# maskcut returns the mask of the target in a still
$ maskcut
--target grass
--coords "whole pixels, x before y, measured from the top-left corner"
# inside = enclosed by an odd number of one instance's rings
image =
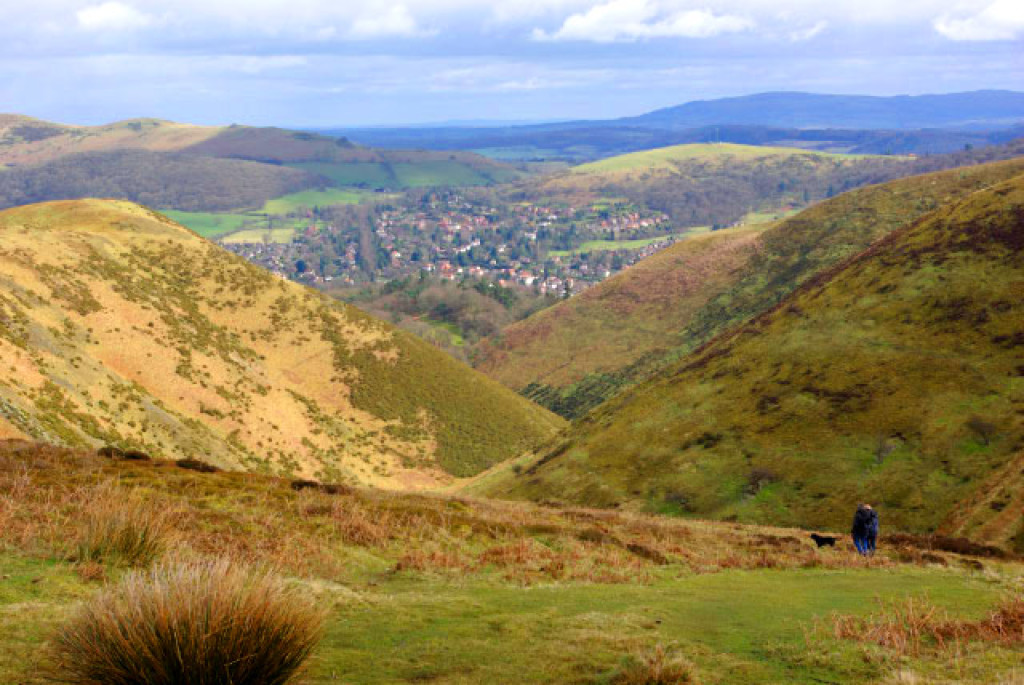
[[[173,210],[161,210],[162,214],[194,231],[205,238],[214,238],[241,229],[244,224],[253,219],[243,214],[236,214],[201,212],[188,212]]]
[[[324,176],[340,186],[399,189],[438,186],[473,186],[513,180],[517,175],[514,170],[495,164],[487,165],[473,164],[461,159],[421,159],[413,161],[398,161],[415,155],[411,153],[395,152],[395,161],[342,162],[334,163],[301,163],[289,165]]]
[[[366,186],[371,188],[384,187],[395,187],[396,181],[389,164],[378,162],[346,162],[332,163],[311,162],[289,165],[324,176],[339,186]]]
[[[287,227],[283,228],[263,229],[246,229],[237,231],[222,237],[221,242],[225,244],[269,243],[286,244],[291,243],[297,231],[295,227]]]
[[[89,645],[96,630],[123,616],[128,605],[188,619],[191,608],[236,606],[234,590],[201,579],[241,565],[270,566],[287,579],[288,587],[325,612],[324,635],[309,661],[306,683],[489,682],[614,683],[642,666],[648,673],[686,662],[699,683],[828,682],[855,683],[880,680],[898,668],[932,669],[949,667],[949,656],[924,650],[917,656],[880,653],[866,662],[860,644],[816,630],[834,614],[868,618],[877,597],[888,603],[922,592],[953,621],[984,622],[1022,578],[1021,565],[940,552],[923,562],[913,537],[889,544],[883,536],[879,556],[866,562],[848,548],[816,550],[802,530],[674,520],[616,512],[534,506],[437,495],[411,495],[348,488],[336,496],[313,490],[295,491],[287,480],[240,473],[196,473],[167,461],[127,462],[76,451],[6,442],[0,449],[0,682],[41,683],[52,641],[67,624],[85,631]],[[59,532],[81,515],[95,483],[115,483],[127,499],[143,494],[154,507],[170,512],[177,544],[149,573],[126,572],[116,563],[103,562],[107,584],[62,559]],[[956,666],[980,683],[997,681],[1021,659],[1021,645],[983,637]],[[97,618],[82,624],[76,603],[83,600]],[[818,641],[814,659],[807,652],[807,639]]]
[[[873,157],[872,155],[853,155],[826,153],[795,148],[756,146],[724,143],[722,144],[688,144],[659,148],[621,155],[577,166],[573,168],[574,173],[586,174],[658,169],[663,168],[673,169],[676,163],[686,161],[720,162],[724,159],[753,160],[784,156],[804,156],[808,158],[844,160],[855,160]]]
[[[671,239],[679,239],[687,237],[695,233],[701,233],[707,231],[710,227],[694,227],[682,233],[657,236],[652,238],[625,240],[593,240],[584,242],[578,247],[572,250],[556,250],[548,252],[548,256],[566,256],[597,251],[626,250],[639,250],[652,244]]]
[[[324,190],[307,190],[283,196],[268,201],[261,210],[262,213],[274,215],[284,215],[305,209],[311,209],[315,206],[323,207],[332,205],[351,204],[357,204],[367,197],[366,193],[348,189],[333,188]]]
[[[130,685],[141,681],[155,685],[172,685],[185,682],[201,685],[283,685],[292,681],[320,637],[322,615],[308,601],[273,577],[222,561],[158,566],[151,571],[134,573],[90,599],[55,636],[56,668],[63,682],[84,685],[100,682],[115,685]]]

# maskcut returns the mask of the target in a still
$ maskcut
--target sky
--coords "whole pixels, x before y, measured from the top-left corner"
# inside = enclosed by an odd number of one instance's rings
[[[1024,91],[1024,0],[703,0],[19,0],[0,0],[0,111],[22,113],[64,123],[95,124],[136,117],[155,117],[197,123],[321,127],[467,121],[534,121],[628,116],[689,101],[778,90],[875,95],[938,93],[994,88]]]

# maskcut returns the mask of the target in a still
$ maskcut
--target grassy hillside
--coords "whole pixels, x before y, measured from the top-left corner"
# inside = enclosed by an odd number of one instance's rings
[[[845,193],[771,226],[755,238],[752,229],[715,232],[700,242],[684,241],[581,295],[522,322],[481,347],[477,362],[478,368],[569,418],[578,417],[615,393],[698,347],[716,334],[742,322],[776,304],[813,275],[868,247],[871,243],[943,204],[1024,172],[1024,160],[1012,160],[908,178]]]
[[[199,143],[218,134],[222,129],[218,127],[191,125],[153,119],[130,120],[99,126],[76,126],[56,124],[16,115],[0,115],[0,165],[17,166],[45,163],[72,154],[90,152],[108,152],[118,150],[145,150],[157,152],[179,151]]]
[[[40,439],[72,445],[116,444],[167,456],[194,452],[224,466],[414,487],[447,483],[452,475],[465,476],[522,451],[549,435],[559,420],[414,337],[306,288],[275,278],[147,209],[125,202],[89,200],[28,206],[0,213],[0,417],[21,432]]]
[[[712,298],[732,285],[737,270],[749,260],[758,247],[758,229],[731,229],[690,237],[642,261],[618,275],[578,295],[506,328],[499,336],[485,340],[476,349],[476,368],[564,416],[578,417],[615,393],[652,363],[688,343],[681,325]]]
[[[617,156],[573,167],[572,173],[589,175],[620,172],[666,170],[675,170],[681,165],[697,162],[708,164],[726,165],[734,161],[760,161],[797,156],[805,157],[808,163],[825,160],[840,163],[869,158],[863,155],[832,154],[791,148],[720,143],[716,144],[688,144],[659,148]]]
[[[45,163],[11,169],[0,175],[0,209],[51,200],[108,197],[127,200],[162,209],[173,208],[184,211],[222,211],[243,208],[258,208],[275,198],[319,185],[321,180],[311,174],[285,167],[248,161],[136,150],[106,152],[90,152],[64,156]]]
[[[678,226],[727,226],[741,221],[747,213],[803,206],[857,187],[913,173],[913,162],[907,158],[829,154],[800,149],[729,144],[686,144],[626,154],[578,166],[565,173],[536,182],[530,191],[540,196],[578,203],[601,197],[623,197],[635,203],[668,213]]]
[[[1024,550],[1018,491],[1001,487],[1020,480],[1010,465],[1024,450],[1024,343],[1020,324],[1024,316],[1024,183],[1023,175],[951,201],[885,238],[860,255],[815,276],[765,314],[718,337],[655,378],[611,400],[573,426],[558,445],[541,453],[540,458],[488,480],[485,491],[520,497],[565,500],[601,506],[628,506],[750,521],[844,527],[856,501],[875,502],[886,525],[910,530],[967,533]]]
[[[18,442],[0,442],[0,678],[0,682],[35,685],[47,682],[48,640],[85,599],[117,584],[132,565],[214,557],[239,566],[255,563],[272,567],[327,613],[326,629],[303,683],[612,683],[651,682],[658,667],[676,672],[675,682],[747,684],[881,682],[896,678],[974,683],[1009,682],[1024,652],[1020,637],[986,632],[1000,616],[1011,632],[1021,612],[993,612],[1021,584],[1020,562],[942,552],[930,539],[887,535],[876,558],[861,561],[848,546],[817,551],[803,530],[672,520],[632,514],[353,489],[331,494],[310,489],[297,492],[284,480],[242,473],[201,474],[163,461],[126,461]],[[870,616],[888,619],[887,642],[849,640],[835,629]],[[147,530],[147,556],[118,541]],[[956,630],[959,640],[936,643],[929,630]],[[933,611],[930,621],[903,614],[907,607]]]

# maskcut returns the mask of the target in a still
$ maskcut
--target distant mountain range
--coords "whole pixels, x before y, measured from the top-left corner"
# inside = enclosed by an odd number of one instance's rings
[[[586,160],[643,149],[686,143],[718,141],[746,144],[795,144],[824,151],[868,153],[936,153],[1006,141],[1024,135],[1024,93],[988,90],[952,94],[890,97],[779,92],[704,101],[695,101],[638,116],[609,120],[559,122],[546,124],[484,127],[450,126],[404,128],[334,129],[321,132],[348,137],[361,144],[374,146],[472,150],[500,158]]]

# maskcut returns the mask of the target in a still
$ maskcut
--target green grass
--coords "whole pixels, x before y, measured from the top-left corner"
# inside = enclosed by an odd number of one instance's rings
[[[710,227],[693,227],[682,233],[672,234],[643,239],[623,240],[595,240],[583,242],[579,247],[573,250],[556,250],[547,252],[549,256],[564,256],[599,251],[624,250],[634,250],[641,249],[657,242],[672,238],[679,239],[710,230]]]
[[[310,209],[315,206],[323,207],[332,205],[357,204],[367,197],[366,193],[348,189],[329,189],[325,190],[308,190],[279,197],[266,202],[260,212],[275,215],[284,215],[304,209]]]
[[[365,185],[372,188],[381,187],[393,187],[397,184],[389,164],[377,162],[341,162],[337,163],[309,162],[288,165],[324,176],[340,186],[354,186]]]
[[[294,238],[296,231],[295,227],[283,227],[285,228],[263,229],[247,229],[239,231],[226,235],[221,238],[221,242],[226,244],[265,243],[289,244]]]
[[[832,643],[833,663],[805,664],[798,659],[805,647],[804,628],[833,611],[860,615],[873,607],[876,598],[895,599],[924,592],[937,604],[972,619],[996,602],[1001,591],[980,579],[925,571],[897,573],[862,571],[731,571],[707,576],[660,579],[648,586],[553,586],[524,589],[477,582],[443,583],[427,580],[386,583],[357,602],[350,602],[330,624],[311,673],[313,682],[331,682],[331,678],[360,683],[427,681],[448,683],[511,682],[549,683],[594,682],[617,666],[624,655],[640,645],[677,644],[713,681],[733,684],[843,682],[862,682],[885,673],[877,664],[864,663],[855,647]]]
[[[396,163],[392,165],[393,172],[401,187],[453,186],[482,185],[489,183],[491,179],[466,165],[455,161],[431,161],[418,163]]]
[[[561,585],[522,587],[486,579],[452,580],[430,575],[372,574],[360,582],[343,586],[319,581],[299,581],[320,606],[331,608],[324,639],[314,652],[306,682],[402,683],[427,681],[442,683],[600,683],[632,651],[657,644],[674,645],[695,664],[702,681],[736,685],[768,683],[857,683],[878,680],[892,671],[897,664],[865,659],[858,645],[821,637],[818,656],[810,659],[804,631],[833,612],[862,616],[875,608],[876,599],[893,600],[922,595],[959,617],[976,619],[998,601],[1004,586],[977,575],[924,569],[865,570],[726,571],[697,577],[665,572],[648,585]],[[42,683],[38,669],[47,640],[81,600],[93,594],[98,585],[83,582],[68,565],[0,552],[0,617],[0,682]],[[1009,671],[1020,651],[993,649],[987,658]],[[902,667],[922,671],[930,666],[913,659]],[[959,668],[970,669],[972,664],[960,659]]]
[[[241,229],[247,221],[252,221],[252,217],[239,213],[188,212],[176,210],[161,210],[161,213],[176,222],[187,227],[202,236],[208,238],[214,238]]]

